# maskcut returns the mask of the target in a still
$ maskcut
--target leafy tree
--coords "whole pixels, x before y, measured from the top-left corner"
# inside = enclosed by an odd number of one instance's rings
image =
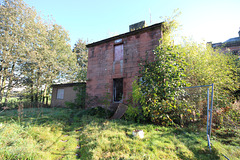
[[[70,41],[68,33],[61,26],[54,23],[51,20],[47,22],[42,19],[33,8],[28,7],[22,0],[4,0],[0,8],[0,82],[1,98],[5,89],[6,91],[6,100],[10,93],[11,89],[20,85],[25,87],[25,92],[29,94],[32,102],[35,101],[39,101],[42,94],[46,97],[49,93],[49,88],[52,83],[57,82],[73,81],[72,70],[76,70],[76,67],[71,65],[71,61],[76,63],[75,55],[71,51]]]
[[[215,107],[226,107],[226,104],[230,104],[230,98],[233,97],[232,93],[237,90],[239,83],[237,75],[237,70],[238,70],[236,57],[234,55],[224,54],[217,50],[214,50],[208,46],[186,41],[181,44],[174,44],[172,38],[172,33],[177,28],[177,24],[173,16],[173,19],[167,19],[163,26],[163,37],[160,41],[159,45],[154,51],[155,58],[153,62],[147,60],[142,63],[140,73],[141,77],[137,88],[136,86],[132,93],[139,92],[137,95],[133,93],[133,98],[139,100],[142,107],[142,111],[146,119],[147,119],[154,123],[158,124],[169,125],[175,123],[180,124],[184,121],[186,123],[190,122],[194,113],[199,113],[198,108],[192,108],[186,100],[180,103],[176,98],[184,94],[184,90],[180,88],[187,86],[194,86],[215,84],[214,95],[214,101]]]
[[[161,40],[161,44],[154,50],[155,60],[152,62],[146,62],[142,67],[142,71],[141,69],[140,73],[142,75],[142,79],[139,84],[142,94],[141,103],[145,116],[149,118],[153,122],[157,124],[164,124],[166,125],[175,121],[179,121],[180,118],[178,114],[178,109],[179,109],[176,105],[176,100],[174,99],[178,94],[178,90],[175,89],[178,88],[185,87],[186,83],[184,80],[185,76],[183,72],[186,67],[186,63],[184,57],[184,51],[180,45],[174,45],[172,41],[169,41],[169,37],[165,37]]]
[[[5,0],[0,7],[0,44],[0,62],[1,60],[0,68],[1,76],[0,74],[1,84],[1,98],[2,100],[4,90],[6,90],[6,97],[5,101],[7,102],[7,100],[9,93],[13,86],[16,86],[21,76],[20,76],[19,72],[21,69],[21,62],[25,60],[26,43],[27,35],[27,31],[26,27],[29,26],[26,24],[32,20],[30,18],[32,13],[29,10],[24,3],[20,0],[13,1],[9,1]]]
[[[73,49],[72,51],[72,55],[70,59],[68,59],[69,63],[69,67],[68,69],[72,76],[73,81],[82,82],[86,81],[87,70],[88,54],[86,44],[86,42],[79,39],[75,44]],[[83,108],[85,107],[86,91],[85,85],[81,84],[77,85],[79,86],[74,87],[74,89],[76,92],[76,98],[74,101],[74,103],[70,102],[66,102],[66,105],[71,108]]]
[[[77,76],[76,76],[78,80],[82,81],[86,81],[87,70],[88,54],[86,45],[86,41],[82,41],[80,38],[75,44],[73,50],[73,51],[76,56],[77,64],[76,64],[78,69],[77,70]]]
[[[238,66],[236,65],[238,62],[238,57],[232,54],[227,53],[223,53],[219,50],[214,50],[211,46],[207,46],[204,44],[186,43],[183,45],[186,51],[186,55],[185,57],[186,61],[189,65],[185,71],[186,76],[186,80],[191,86],[202,85],[208,85],[214,83],[215,88],[214,89],[215,99],[218,99],[218,102],[223,101],[221,102],[228,101],[229,102],[228,98],[233,98],[233,93],[237,88],[239,84],[237,73]]]
[[[69,38],[67,32],[60,26],[56,24],[53,25],[49,24],[45,24],[40,21],[35,25],[36,35],[39,30],[42,35],[38,35],[33,44],[34,48],[33,52],[29,52],[29,61],[25,65],[25,72],[24,74],[26,79],[25,83],[31,91],[30,91],[32,96],[34,95],[36,96],[35,101],[38,101],[38,94],[43,91],[43,96],[46,97],[49,92],[49,88],[52,83],[57,82],[62,82],[72,80],[67,76],[69,73],[68,68],[69,64],[68,60],[74,55],[71,52],[70,46],[68,42],[69,42]],[[33,102],[33,98],[32,99]]]
[[[221,127],[223,123],[222,122],[223,116],[229,117],[225,121],[236,118],[236,115],[234,116],[230,114],[228,115],[225,111],[230,109],[232,112],[232,106],[233,106],[232,102],[237,98],[234,93],[238,90],[239,84],[239,74],[238,76],[239,64],[238,66],[239,61],[238,57],[230,53],[223,53],[219,50],[214,50],[211,46],[207,46],[204,44],[189,43],[185,43],[184,46],[186,53],[185,59],[189,65],[185,71],[186,76],[186,80],[191,86],[202,85],[209,85],[214,83],[214,96],[213,100],[214,110],[213,114],[214,116],[214,122],[216,127]],[[192,111],[199,114],[199,116],[203,118],[206,114],[206,108],[207,102],[202,101],[199,93],[195,91],[196,96],[195,103],[193,107],[190,112]],[[200,106],[204,104],[204,107]]]

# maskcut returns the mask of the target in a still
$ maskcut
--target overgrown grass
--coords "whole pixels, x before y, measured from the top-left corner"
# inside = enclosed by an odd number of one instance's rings
[[[11,110],[5,111],[0,114],[0,159],[40,159],[58,159],[62,157],[72,159],[76,158],[76,146],[78,145],[78,141],[75,139],[80,136],[75,132],[73,128],[71,130],[65,131],[65,129],[72,125],[70,124],[71,117],[70,119],[71,110],[65,109],[43,108],[28,108],[30,109],[16,110]]]
[[[213,145],[211,153],[207,145],[206,134],[202,132],[193,132],[182,129],[173,128],[169,127],[161,127],[153,125],[142,125],[134,123],[123,121],[122,120],[112,121],[98,119],[94,119],[96,120],[86,123],[84,126],[80,140],[81,140],[81,148],[80,152],[83,159],[155,159],[190,159],[201,159],[205,160],[210,159],[214,160],[221,159],[225,159],[222,154],[226,156],[231,159],[239,159],[236,157],[240,157],[239,147],[240,145],[237,146],[225,145],[216,140],[211,141]],[[132,131],[137,130],[135,129],[140,129],[144,131],[145,136],[143,140],[132,136]],[[94,118],[87,116],[83,118],[83,123],[89,120]]]
[[[8,110],[0,113],[0,159],[77,159],[90,160],[95,159],[134,159],[138,160],[143,159],[202,159],[206,160],[209,159],[213,160],[221,159],[225,159],[223,154],[232,160],[240,158],[240,146],[239,141],[233,141],[234,143],[223,142],[226,138],[225,132],[220,131],[213,136],[212,144],[213,144],[211,153],[207,146],[206,134],[203,132],[193,132],[185,129],[168,127],[162,127],[149,124],[144,125],[122,120],[109,120],[100,118],[93,116],[92,112],[80,111],[58,108],[28,108],[30,109]],[[138,129],[144,130],[144,139],[137,138],[132,136],[132,131]],[[237,130],[234,134],[235,139],[239,139],[240,136]]]

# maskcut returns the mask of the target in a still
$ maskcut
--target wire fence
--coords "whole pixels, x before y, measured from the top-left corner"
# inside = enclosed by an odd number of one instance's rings
[[[205,127],[207,126],[202,124],[207,124],[207,109],[208,97],[207,88],[205,87],[211,87],[209,86],[195,86],[193,87],[188,87],[179,89],[179,91],[175,99],[177,99],[178,106],[182,106],[184,111],[182,115],[181,116],[182,121],[181,123],[186,126],[187,124],[187,126],[192,124],[199,125],[198,128],[207,128]]]
[[[184,110],[183,114],[181,115],[182,125],[184,125],[191,129],[197,130],[206,131],[206,135],[208,142],[209,149],[211,150],[211,143],[210,139],[213,139],[212,134],[214,137],[221,138],[222,142],[226,142],[226,144],[232,143],[232,144],[236,143],[240,143],[240,141],[234,141],[233,139],[236,137],[240,137],[240,131],[239,133],[240,125],[240,103],[238,102],[233,103],[226,105],[217,105],[218,98],[214,96],[214,84],[210,85],[189,87],[181,88],[175,98],[177,99],[178,106],[183,106]]]

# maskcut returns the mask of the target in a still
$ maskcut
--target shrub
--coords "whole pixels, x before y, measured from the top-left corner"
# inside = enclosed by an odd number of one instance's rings
[[[142,70],[139,72],[142,76],[142,80],[138,83],[141,91],[142,97],[140,101],[143,108],[144,116],[145,116],[151,119],[151,121],[157,124],[161,124],[168,125],[173,123],[173,121],[180,121],[180,117],[175,115],[181,108],[176,106],[176,102],[175,98],[179,93],[179,91],[175,89],[183,87],[187,84],[183,79],[185,75],[183,74],[184,68],[185,70],[186,63],[183,57],[184,53],[181,46],[177,46],[170,42],[162,38],[162,42],[154,51],[155,61],[151,62],[146,62],[142,66]]]
[[[80,85],[73,87],[75,88],[73,88],[75,92],[76,90],[76,100],[75,98],[74,102],[65,102],[65,105],[70,108],[72,109],[77,108],[81,108],[82,110],[85,106],[86,94],[86,85],[84,84],[78,84]]]
[[[173,19],[168,19],[163,25],[163,36],[159,44],[154,51],[155,58],[153,62],[147,60],[142,62],[140,71],[141,79],[137,84],[135,91],[137,91],[141,94],[137,98],[133,96],[133,97],[140,101],[144,117],[151,120],[155,124],[169,125],[178,124],[187,124],[190,122],[194,121],[194,118],[204,116],[198,114],[206,114],[203,109],[197,106],[202,100],[199,99],[193,103],[188,100],[178,101],[176,98],[184,94],[185,90],[180,89],[186,86],[197,86],[214,84],[214,108],[224,108],[230,105],[235,96],[233,93],[237,92],[239,85],[237,70],[239,70],[237,57],[230,54],[224,54],[208,46],[191,42],[187,42],[177,45],[172,42],[171,32],[177,28],[177,22]],[[221,119],[215,124],[220,125]],[[129,112],[134,112],[134,110],[130,108]],[[227,114],[236,114],[232,111]],[[190,97],[192,95],[188,93]],[[133,113],[132,116],[136,116]]]
[[[106,109],[99,106],[99,107],[90,108],[83,110],[79,111],[76,115],[76,116],[81,118],[83,116],[95,116],[99,118],[110,118],[113,114],[113,112],[109,110],[106,110]]]

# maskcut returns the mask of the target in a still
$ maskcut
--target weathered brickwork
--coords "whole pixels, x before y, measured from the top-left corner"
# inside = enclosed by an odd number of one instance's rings
[[[87,84],[87,94],[90,96],[105,97],[107,92],[110,93],[111,102],[114,102],[114,79],[123,78],[123,99],[121,102],[125,103],[132,91],[132,83],[139,75],[139,63],[146,58],[146,53],[149,53],[149,59],[154,60],[153,51],[159,43],[159,41],[162,36],[161,23],[160,23],[145,28],[130,32],[114,37],[97,42],[87,45],[88,49],[89,58],[88,59]],[[117,45],[123,45],[123,58],[118,61],[114,61],[114,47]]]

